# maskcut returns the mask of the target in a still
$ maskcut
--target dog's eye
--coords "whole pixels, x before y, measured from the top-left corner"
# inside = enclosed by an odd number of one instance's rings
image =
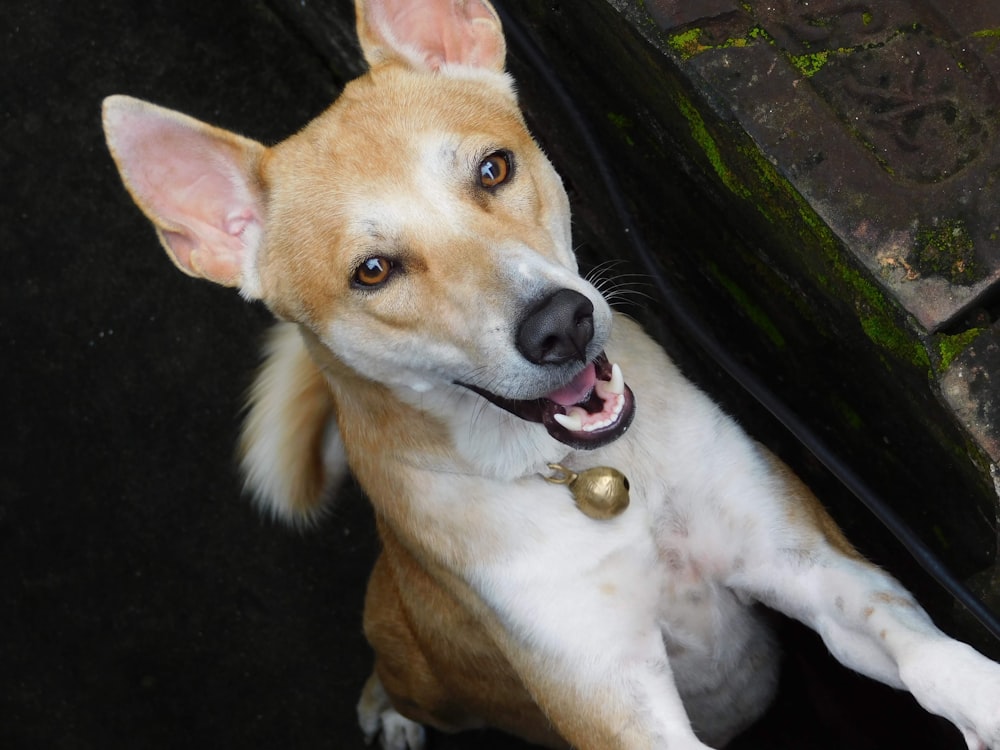
[[[375,256],[364,260],[356,269],[354,275],[354,282],[360,286],[367,287],[372,287],[377,286],[385,282],[396,268],[396,264],[387,258]]]
[[[479,165],[480,177],[480,184],[486,188],[494,188],[506,181],[510,175],[511,171],[511,167],[509,158],[507,154],[501,151],[497,151],[488,155]]]

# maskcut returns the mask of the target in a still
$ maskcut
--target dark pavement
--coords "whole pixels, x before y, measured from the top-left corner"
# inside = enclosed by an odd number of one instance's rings
[[[257,342],[270,316],[233,293],[188,279],[173,268],[121,186],[99,130],[99,101],[113,92],[143,97],[271,143],[289,135],[333,100],[340,83],[304,40],[264,3],[102,0],[91,4],[17,0],[3,11],[0,98],[0,253],[0,394],[7,433],[0,470],[0,748],[362,748],[353,708],[371,660],[359,628],[363,589],[376,549],[370,514],[358,491],[349,487],[333,515],[317,532],[299,534],[264,521],[241,495],[233,457],[242,396],[257,361]],[[834,668],[810,635],[788,627],[789,669],[776,711],[739,748],[841,748],[960,747],[957,734],[921,714],[909,699]],[[457,738],[434,737],[434,748],[513,748],[521,745],[497,734]]]

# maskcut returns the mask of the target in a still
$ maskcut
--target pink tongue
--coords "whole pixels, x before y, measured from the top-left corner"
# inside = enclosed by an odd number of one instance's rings
[[[546,398],[562,406],[570,406],[581,402],[588,398],[596,382],[596,374],[594,364],[590,363],[571,383],[549,394]]]

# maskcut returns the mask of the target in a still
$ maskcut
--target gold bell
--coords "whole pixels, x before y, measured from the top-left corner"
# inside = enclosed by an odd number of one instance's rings
[[[594,467],[579,473],[574,472],[559,464],[549,464],[549,468],[557,473],[544,479],[552,483],[568,485],[577,506],[588,517],[599,520],[610,519],[622,513],[629,506],[629,482],[622,472],[610,467]]]

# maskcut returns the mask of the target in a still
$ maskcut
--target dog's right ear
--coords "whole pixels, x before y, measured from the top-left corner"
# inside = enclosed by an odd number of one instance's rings
[[[127,96],[110,96],[103,102],[103,122],[107,143],[123,181],[138,206],[152,222],[169,256],[184,273],[240,289],[246,298],[259,297],[256,269],[256,254],[263,237],[263,209],[259,188],[258,169],[267,148],[256,142],[206,124],[176,112]]]
[[[506,47],[499,16],[488,0],[355,0],[358,36],[366,60],[372,68],[389,60],[400,61],[415,69],[435,72],[448,65],[468,66],[503,72],[505,63]]]

